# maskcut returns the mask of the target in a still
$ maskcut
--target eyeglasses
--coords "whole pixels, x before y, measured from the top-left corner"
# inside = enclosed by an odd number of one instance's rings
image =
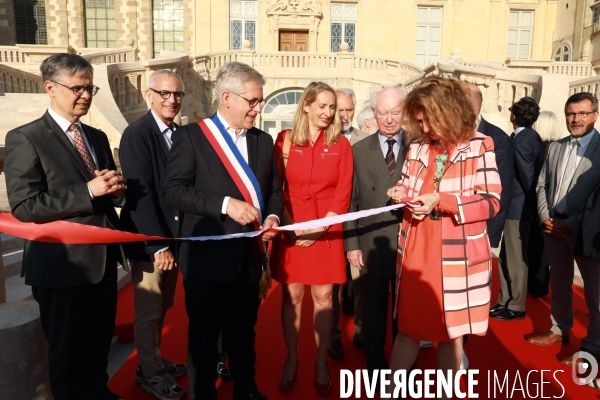
[[[152,88],[147,88],[150,90],[158,94],[163,99],[168,99],[173,95],[175,100],[181,100],[185,95],[185,93],[181,91],[177,91],[173,92],[169,91],[162,90],[164,91],[159,91]]]
[[[585,112],[582,111],[577,113],[573,112],[565,113],[566,118],[571,119],[577,116],[581,118],[585,118],[590,114],[595,113],[595,111]]]
[[[55,81],[50,81],[52,82],[59,85],[69,89],[72,90],[72,91],[75,96],[79,96],[83,95],[84,91],[89,93],[91,96],[95,96],[100,88],[94,85],[88,86],[77,85],[75,86],[70,87]]]
[[[252,99],[250,100],[236,93],[232,92],[229,92],[233,94],[234,94],[247,101],[249,105],[250,108],[252,109],[256,107],[256,105],[260,105],[261,110],[265,105],[267,101],[266,100]]]

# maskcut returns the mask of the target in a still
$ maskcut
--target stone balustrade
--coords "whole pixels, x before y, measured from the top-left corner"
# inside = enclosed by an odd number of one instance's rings
[[[576,80],[569,82],[569,95],[581,92],[587,92],[591,93],[597,97],[600,95],[600,76],[596,76],[592,77]]]
[[[539,73],[559,74],[568,76],[572,79],[579,79],[588,77],[597,76],[594,68],[590,62],[565,62],[546,60],[511,60],[513,59],[505,61],[505,66],[511,69],[528,72]]]
[[[104,63],[111,63],[130,62],[137,61],[137,56],[138,50],[134,47],[130,46],[126,46],[122,48],[108,48],[104,49],[90,48],[77,49],[77,53],[93,64]]]
[[[41,76],[28,72],[17,69],[7,65],[0,64],[0,93],[44,93],[43,82]]]
[[[31,45],[20,44],[13,46],[0,46],[0,63],[9,64],[40,64],[45,59],[51,55],[57,53],[75,53],[75,51],[72,47],[68,46]]]
[[[359,81],[364,81],[384,86],[401,84],[422,72],[421,68],[406,61],[364,56],[344,51],[337,53],[281,52],[259,52],[247,50],[234,51],[200,54],[192,56],[192,60],[195,70],[207,80],[214,80],[218,69],[227,63],[233,61],[243,62],[255,68],[267,78],[304,78],[309,79],[318,76],[320,80],[331,79],[351,79]]]

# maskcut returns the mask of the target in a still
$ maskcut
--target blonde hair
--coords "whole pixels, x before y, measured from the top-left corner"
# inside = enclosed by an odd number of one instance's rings
[[[558,118],[554,112],[550,111],[544,111],[540,113],[540,114],[536,122],[534,123],[533,128],[537,131],[541,138],[545,142],[552,142],[558,140],[564,136],[561,131]]]
[[[304,105],[309,105],[316,101],[317,96],[324,91],[330,91],[333,95],[335,107],[332,120],[324,131],[324,140],[327,146],[330,146],[338,141],[341,134],[341,122],[337,110],[337,100],[335,90],[327,84],[322,82],[311,82],[305,89],[298,103],[298,106],[293,121],[293,129],[290,138],[293,143],[297,145],[303,146],[307,144],[309,135],[308,117],[304,109]]]
[[[440,138],[440,142],[446,147],[458,143],[463,142],[474,136],[476,116],[473,109],[470,95],[459,81],[454,79],[438,77],[427,77],[409,93],[404,100],[404,114],[407,116],[409,131],[416,135],[415,139],[419,137],[427,142],[431,141],[430,137],[423,132],[414,115],[420,111],[424,113],[430,126]]]

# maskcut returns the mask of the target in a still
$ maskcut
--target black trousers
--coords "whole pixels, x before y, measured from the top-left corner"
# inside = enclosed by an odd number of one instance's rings
[[[218,359],[217,344],[220,332],[228,322],[228,328],[224,332],[227,345],[230,371],[233,378],[234,396],[243,396],[256,391],[254,364],[256,359],[255,346],[255,327],[260,301],[258,296],[259,276],[251,278],[247,267],[242,267],[240,273],[234,281],[229,283],[208,282],[184,278],[186,312],[189,319],[188,346],[188,364],[189,394],[192,400],[213,400],[218,398],[215,384]]]
[[[116,247],[110,246],[103,280],[96,284],[83,286],[54,288],[32,287],[33,298],[39,303],[41,325],[49,346],[48,350],[49,376],[51,390],[55,400],[102,399],[110,393],[107,387],[109,378],[107,372],[108,357],[115,324],[117,299],[117,268]]]
[[[530,228],[527,252],[528,252],[529,267],[528,272],[528,279],[527,283],[528,287],[528,292],[537,297],[541,297],[549,293],[549,285],[550,275],[549,264],[546,255],[545,246],[542,229],[534,220]]]
[[[363,321],[364,339],[367,367],[370,372],[376,369],[388,369],[389,365],[387,361],[384,349],[386,340],[386,331],[388,318],[392,319],[392,340],[397,336],[398,330],[397,319],[392,318],[393,312],[393,307],[389,307],[390,294],[393,302],[395,298],[395,278],[387,278],[366,274],[360,276],[361,291],[364,307],[363,316]]]

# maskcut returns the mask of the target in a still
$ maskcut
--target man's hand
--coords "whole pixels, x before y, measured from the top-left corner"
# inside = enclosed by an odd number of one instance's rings
[[[542,222],[542,228],[544,233],[555,236],[562,237],[566,236],[566,234],[570,233],[570,229],[568,227],[566,223],[563,219],[550,218]]]
[[[232,198],[230,198],[227,207],[226,213],[230,217],[235,221],[242,225],[248,224],[258,220],[259,218],[259,213],[257,209],[251,205],[243,201]]]
[[[259,228],[267,230],[273,228],[277,228],[279,225],[277,218],[276,219],[274,216],[270,216],[265,219],[263,226]],[[267,231],[262,234],[262,240],[265,241],[271,240],[279,233],[276,231]]]
[[[403,186],[395,186],[393,187],[388,189],[386,194],[391,200],[392,204],[398,204],[405,196],[406,198],[406,188]]]
[[[169,249],[165,251],[160,253],[154,253],[154,266],[160,270],[172,270],[175,264],[174,261],[174,257]]]
[[[364,265],[362,255],[362,251],[360,250],[353,250],[347,252],[347,259],[350,264],[351,267],[355,267],[361,270]]]
[[[106,169],[101,171],[95,170],[96,177],[88,182],[88,186],[94,197],[100,197],[110,193],[114,197],[118,198],[122,196],[127,187],[125,184],[126,180],[119,171]]]

